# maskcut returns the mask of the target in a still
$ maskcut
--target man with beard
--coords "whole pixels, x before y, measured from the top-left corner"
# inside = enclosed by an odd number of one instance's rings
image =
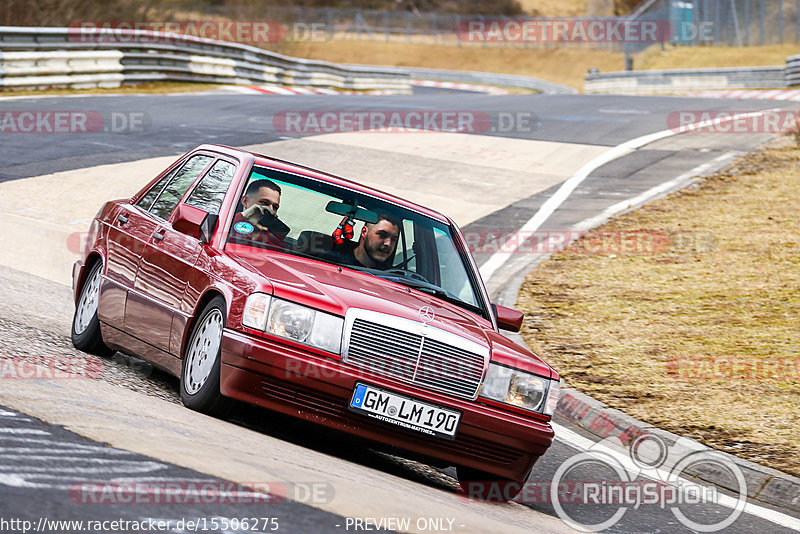
[[[379,214],[377,223],[365,223],[361,230],[360,238],[357,246],[345,254],[344,263],[356,266],[361,266],[374,269],[386,269],[390,268],[398,240],[400,229],[400,221],[385,214]]]

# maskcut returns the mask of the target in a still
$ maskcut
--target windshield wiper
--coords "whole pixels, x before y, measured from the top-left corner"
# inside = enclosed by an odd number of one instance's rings
[[[485,311],[481,308],[463,300],[441,287],[431,283],[378,269],[374,269],[361,266],[343,265],[344,266],[362,272],[418,290],[434,296],[440,299],[471,311],[481,316],[486,317]]]
[[[406,278],[401,276],[381,275],[378,274],[377,276],[418,290],[432,295],[455,305],[466,308],[480,315],[485,315],[482,309],[469,303],[464,301],[443,288],[430,283],[423,282],[419,280]]]

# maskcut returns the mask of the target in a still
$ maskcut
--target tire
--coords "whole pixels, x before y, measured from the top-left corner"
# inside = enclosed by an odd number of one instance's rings
[[[103,343],[98,316],[98,309],[100,289],[100,281],[102,273],[102,261],[97,261],[92,267],[82,287],[73,318],[71,332],[71,339],[75,348],[84,352],[104,356],[109,356],[115,352],[110,349]]]
[[[527,477],[520,481],[507,479],[485,472],[471,468],[461,466],[457,466],[456,470],[460,488],[460,493],[469,499],[488,502],[503,502],[513,500],[524,488]]]
[[[221,417],[228,413],[233,404],[233,400],[222,396],[220,392],[221,341],[226,315],[226,304],[223,297],[217,296],[206,305],[195,323],[185,351],[180,379],[180,393],[183,404],[190,409],[210,415]]]

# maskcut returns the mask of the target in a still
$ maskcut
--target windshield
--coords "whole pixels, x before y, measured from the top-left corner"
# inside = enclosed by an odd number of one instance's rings
[[[476,276],[467,260],[455,245],[452,226],[416,212],[364,194],[296,175],[256,166],[250,174],[230,229],[228,242],[265,249],[265,254],[272,250],[308,257],[360,271],[417,289],[485,316],[487,312],[476,286]]]

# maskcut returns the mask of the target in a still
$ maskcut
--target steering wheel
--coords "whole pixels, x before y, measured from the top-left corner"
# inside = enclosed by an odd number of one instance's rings
[[[389,269],[383,272],[392,274],[396,274],[409,279],[420,281],[426,283],[430,283],[424,276],[420,274],[410,270],[399,268],[392,268],[394,269]]]

